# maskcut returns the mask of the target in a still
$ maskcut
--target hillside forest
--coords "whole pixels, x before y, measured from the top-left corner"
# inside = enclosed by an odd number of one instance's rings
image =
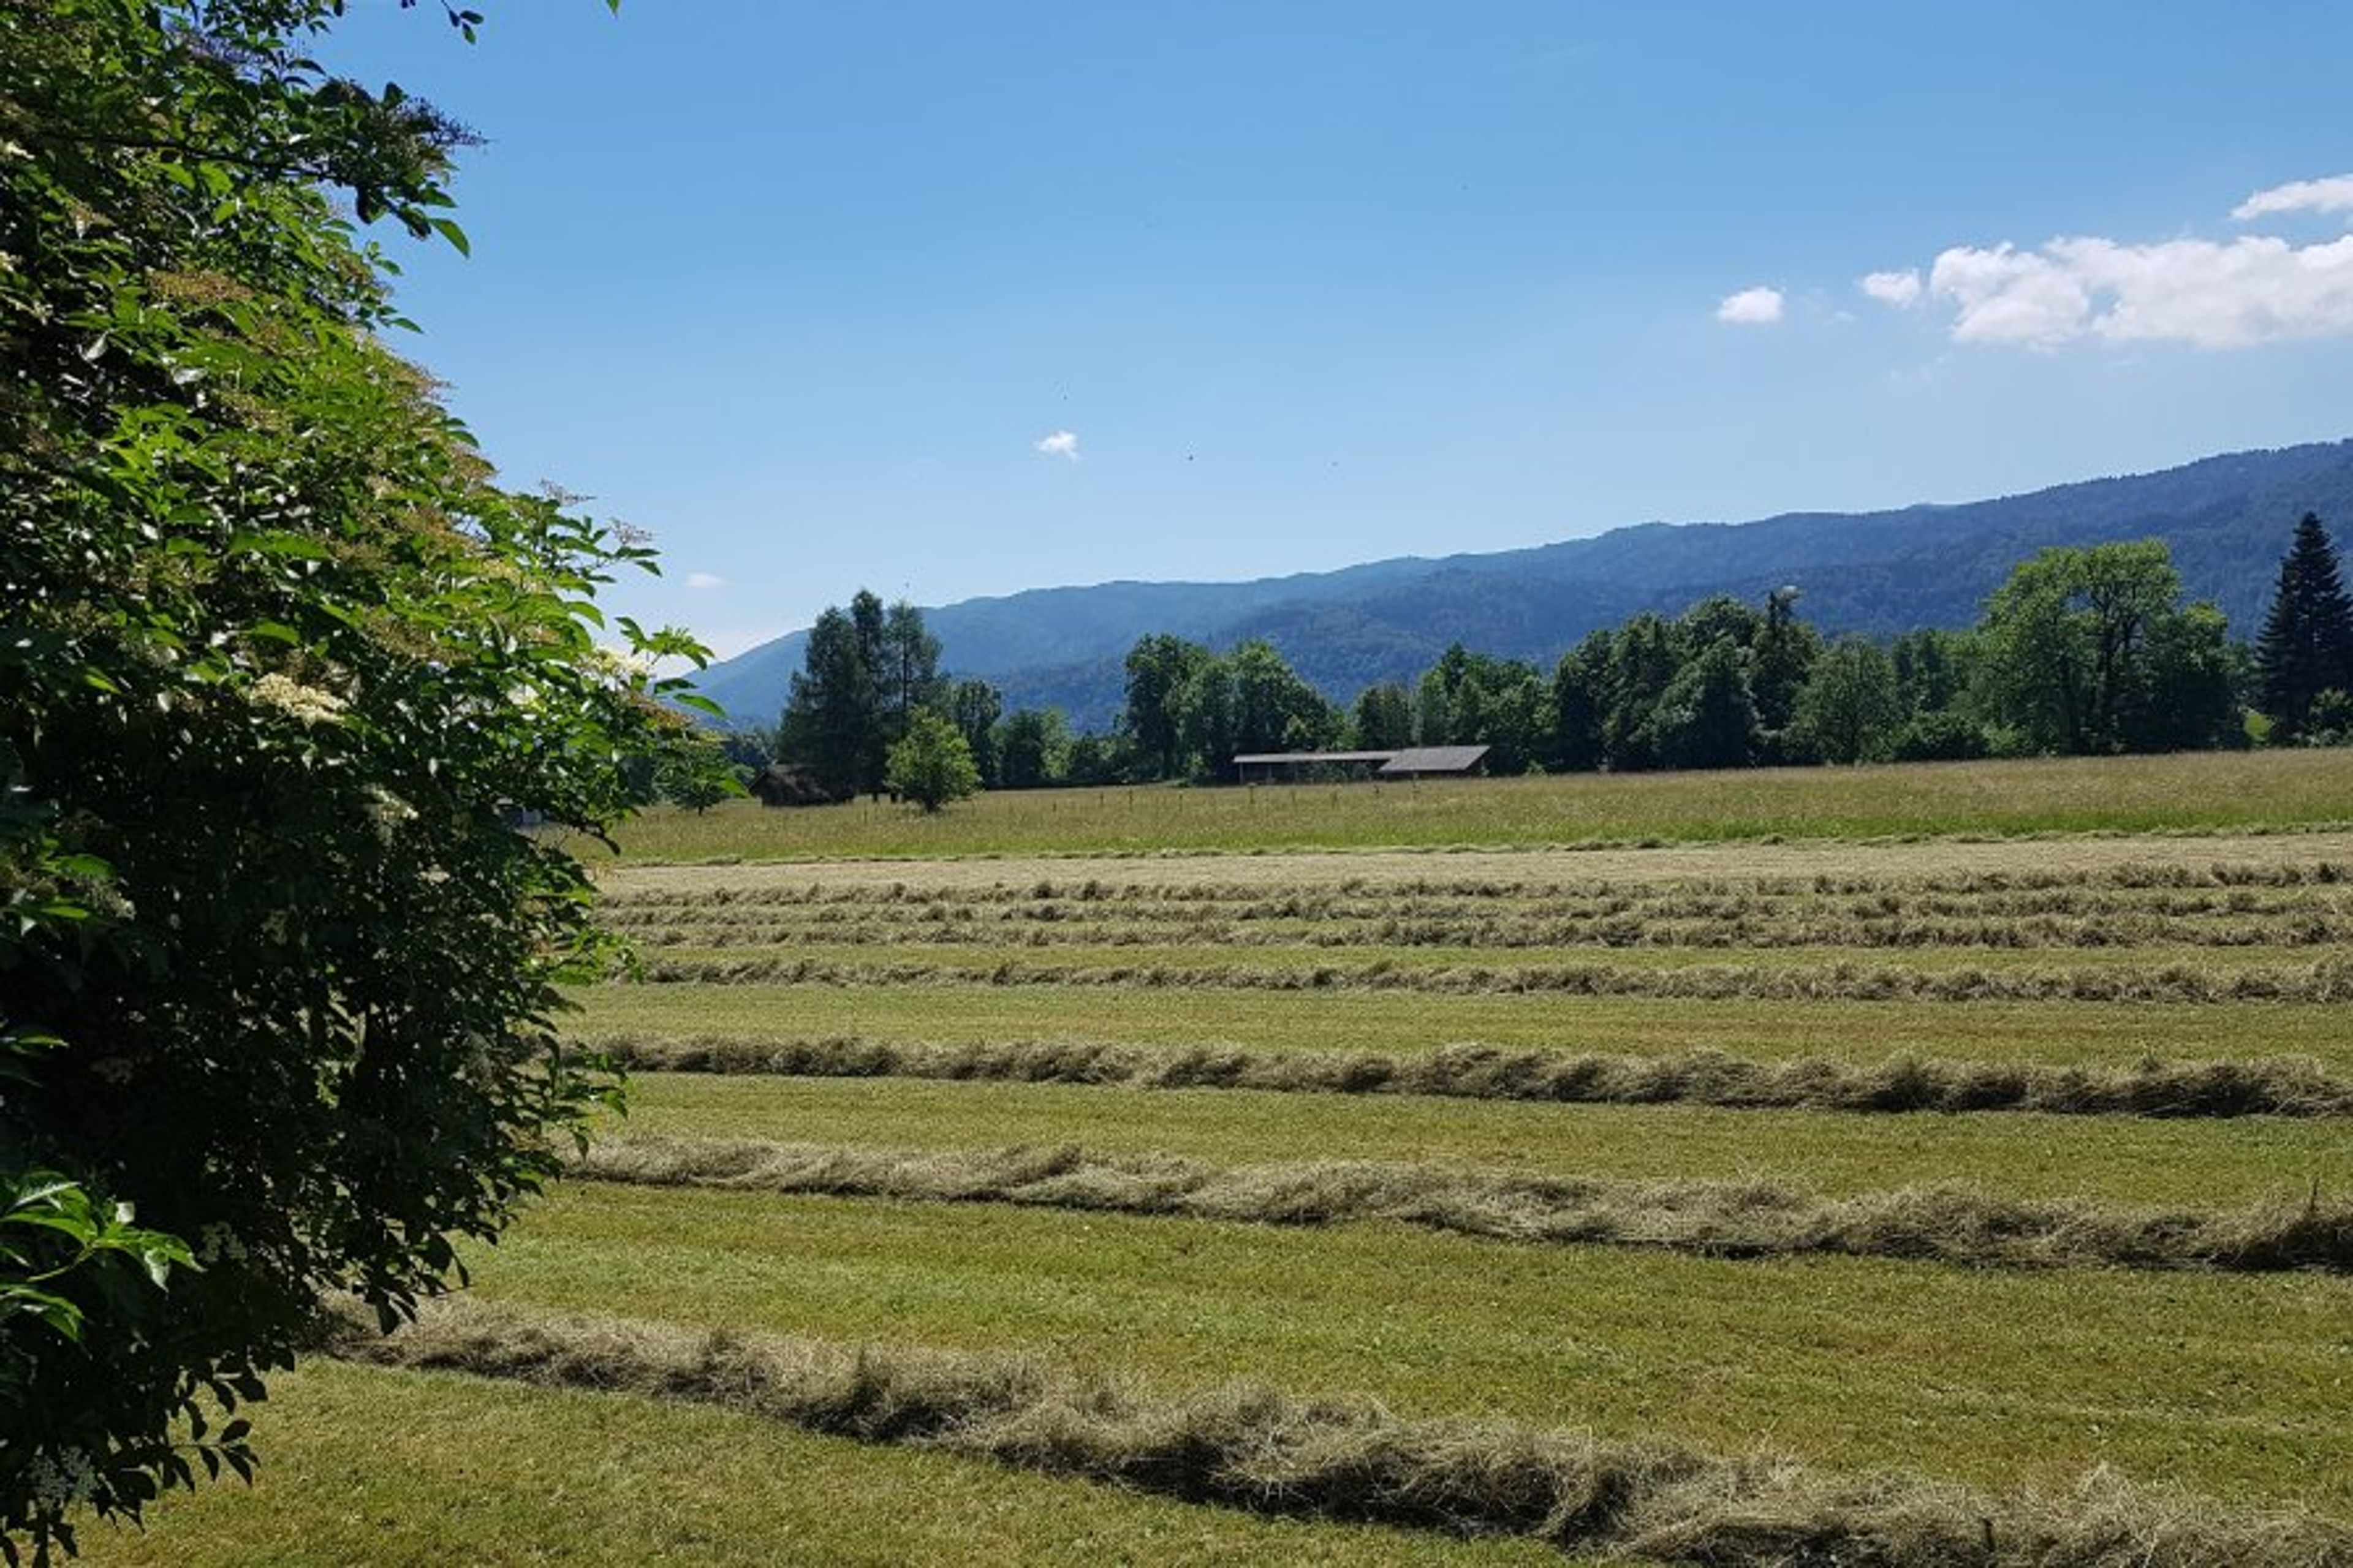
[[[1055,708],[1008,709],[997,687],[939,669],[940,647],[913,606],[861,593],[818,618],[777,728],[735,731],[725,744],[737,765],[789,783],[781,800],[837,800],[889,790],[892,752],[924,713],[946,721],[989,789],[1229,778],[1237,753],[1486,745],[1488,773],[1508,774],[2168,752],[2267,744],[2343,744],[2353,738],[2353,619],[2337,551],[2321,520],[2308,512],[2294,528],[2259,635],[2242,641],[2212,603],[2187,603],[2166,543],[2152,540],[2046,549],[2015,566],[1971,627],[1830,638],[1805,619],[1796,589],[1774,591],[1759,605],[1715,595],[1671,617],[1645,611],[1575,643],[1550,668],[1454,645],[1414,680],[1374,683],[1340,706],[1302,677],[1269,640],[1252,638],[1221,651],[1170,633],[1143,635],[1125,656],[1123,710],[1109,733],[1076,732]]]

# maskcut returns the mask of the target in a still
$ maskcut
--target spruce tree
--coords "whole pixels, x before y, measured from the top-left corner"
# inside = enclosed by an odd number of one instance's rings
[[[857,624],[839,607],[828,607],[812,626],[805,651],[805,669],[792,675],[787,705],[779,730],[779,751],[784,760],[807,769],[818,787],[833,799],[849,799],[868,784],[867,759],[880,728],[875,672],[867,660]]]
[[[2297,524],[2290,549],[2283,559],[2275,598],[2256,643],[2262,709],[2273,721],[2275,739],[2293,740],[2306,729],[2316,698],[2330,689],[2353,693],[2353,605],[2342,583],[2337,552],[2318,516],[2307,512]]]

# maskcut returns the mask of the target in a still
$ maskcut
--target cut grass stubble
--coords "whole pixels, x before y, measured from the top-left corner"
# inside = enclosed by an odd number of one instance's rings
[[[2109,1069],[2129,1068],[2150,1059],[2231,1060],[2257,1056],[2308,1056],[2339,1077],[2353,1078],[2353,1035],[2339,1006],[2283,1004],[2219,1008],[2208,1004],[1980,1003],[1966,1008],[1902,999],[1875,1002],[1599,998],[1534,994],[1451,996],[1438,1016],[1372,992],[1276,993],[1203,987],[1167,992],[1060,987],[747,986],[595,985],[574,994],[573,1032],[584,1040],[679,1038],[712,1034],[779,1044],[829,1035],[916,1045],[988,1046],[1024,1039],[1085,1046],[1107,1041],[1163,1048],[1302,1053],[1358,1049],[1409,1058],[1453,1043],[1557,1055],[1669,1056],[1707,1051],[1773,1060],[1820,1058],[1862,1068],[1895,1055]]]

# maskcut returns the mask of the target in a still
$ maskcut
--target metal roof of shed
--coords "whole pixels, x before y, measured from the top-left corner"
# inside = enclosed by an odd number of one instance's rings
[[[1398,752],[1377,771],[1384,774],[1438,773],[1467,772],[1479,764],[1492,748],[1485,745],[1448,746],[1412,748]]]
[[[1232,760],[1238,765],[1279,765],[1283,764],[1387,763],[1405,753],[1393,751],[1363,751],[1359,752],[1307,752],[1238,754]]]

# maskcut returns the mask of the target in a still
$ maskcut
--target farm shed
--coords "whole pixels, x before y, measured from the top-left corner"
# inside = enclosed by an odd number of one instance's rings
[[[751,781],[748,791],[765,805],[778,807],[831,804],[839,798],[825,790],[806,767],[775,762]]]
[[[1465,777],[1483,773],[1484,760],[1491,748],[1485,745],[1458,745],[1406,749],[1398,752],[1377,771],[1378,778]]]
[[[1311,780],[1337,777],[1401,779],[1432,776],[1470,776],[1482,771],[1489,746],[1419,747],[1395,751],[1305,752],[1237,754],[1232,760],[1239,778],[1245,783]]]

